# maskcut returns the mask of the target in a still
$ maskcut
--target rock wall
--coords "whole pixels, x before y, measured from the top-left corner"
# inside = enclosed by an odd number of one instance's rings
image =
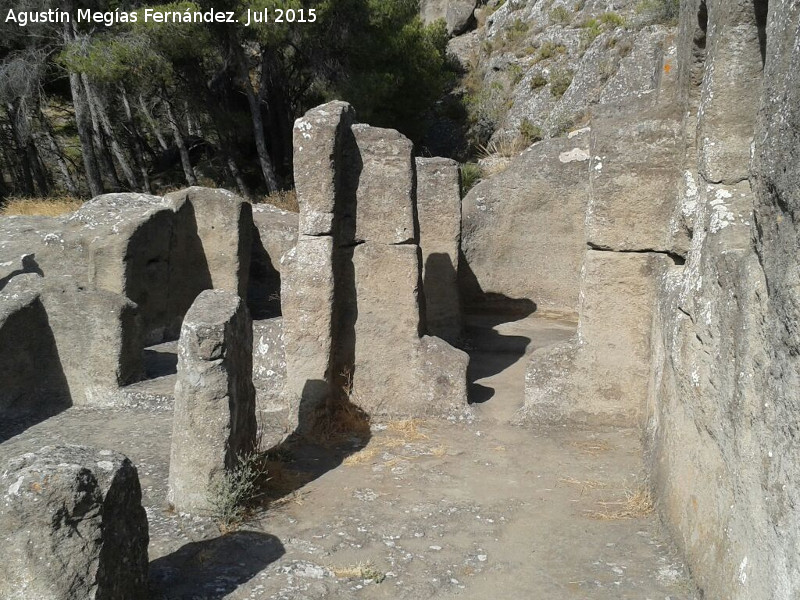
[[[488,301],[502,311],[513,307],[511,300],[524,299],[533,300],[539,309],[576,314],[580,288],[580,269],[585,247],[584,223],[589,189],[589,130],[584,130],[568,138],[558,138],[535,144],[510,164],[507,170],[475,186],[463,200],[462,246],[464,257],[460,275],[466,310],[482,310]]]
[[[696,580],[709,598],[766,600],[796,598],[800,592],[800,559],[797,551],[800,456],[797,428],[799,366],[797,332],[800,302],[797,253],[799,213],[800,85],[796,67],[800,58],[800,5],[795,1],[683,1],[681,27],[683,98],[688,115],[685,128],[688,151],[679,199],[692,242],[684,267],[672,269],[663,279],[654,324],[654,365],[648,427],[655,484],[661,512],[683,547]]]

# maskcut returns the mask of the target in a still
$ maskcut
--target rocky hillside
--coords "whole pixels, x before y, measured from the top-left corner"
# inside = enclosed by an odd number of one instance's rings
[[[636,97],[655,88],[660,76],[664,41],[674,30],[677,3],[669,0],[498,0],[476,7],[475,14],[476,29],[449,42],[448,51],[467,73],[461,86],[469,114],[472,139],[492,152],[508,153],[542,138],[557,137],[585,123],[588,112],[594,104],[612,103]]]

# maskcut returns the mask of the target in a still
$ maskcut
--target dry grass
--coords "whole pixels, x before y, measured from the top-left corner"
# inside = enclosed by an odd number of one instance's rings
[[[411,443],[427,440],[428,436],[420,432],[420,427],[425,422],[420,419],[407,419],[388,423],[385,429],[387,435],[377,438],[373,438],[368,446],[360,451],[349,456],[342,462],[344,466],[355,466],[373,463],[384,451],[402,448]],[[430,449],[426,456],[442,457],[448,451],[443,444]],[[390,468],[401,461],[412,460],[418,456],[396,456],[386,461],[386,466]]]
[[[31,216],[57,216],[72,212],[76,210],[82,206],[83,200],[68,196],[55,196],[57,197],[37,198],[11,197],[5,201],[0,212],[4,216],[18,215]]]
[[[299,212],[299,205],[295,189],[275,192],[263,197],[259,202],[268,204],[285,211],[297,213]]]
[[[585,511],[586,516],[593,519],[610,521],[615,520],[642,518],[651,514],[654,510],[654,505],[650,490],[644,484],[639,486],[636,490],[625,492],[626,500],[603,502],[597,503],[605,509],[600,511]]]
[[[370,446],[345,458],[342,463],[345,466],[355,466],[372,463],[380,452],[380,448],[376,446]]]
[[[570,445],[585,453],[595,456],[609,451],[613,448],[609,443],[603,440],[587,440],[585,441],[570,442]]]
[[[387,423],[387,431],[394,434],[405,443],[424,440],[429,438],[418,430],[423,421],[420,419],[413,418]]]

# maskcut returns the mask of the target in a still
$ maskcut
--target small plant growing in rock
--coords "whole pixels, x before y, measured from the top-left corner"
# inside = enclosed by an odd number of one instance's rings
[[[516,19],[507,30],[506,35],[506,42],[510,44],[514,44],[524,39],[529,28],[528,24],[520,19]]]
[[[544,137],[543,132],[541,128],[533,123],[525,117],[520,124],[520,134],[526,145],[530,145],[545,138]]]
[[[619,27],[626,27],[626,21],[623,17],[618,14],[614,12],[607,12],[602,14],[600,18],[600,22],[604,25],[612,29]]]
[[[563,6],[559,5],[551,9],[548,16],[553,23],[561,25],[567,25],[572,21],[572,16],[568,10]]]
[[[602,23],[597,18],[591,18],[584,21],[579,26],[584,30],[581,37],[581,45],[583,49],[588,48],[597,37],[602,33],[603,29]]]
[[[462,197],[466,196],[470,189],[476,185],[483,176],[483,169],[476,163],[465,163],[461,165],[461,187]]]
[[[547,41],[540,47],[537,62],[555,57],[559,54],[564,54],[567,50],[565,46],[551,41]]]
[[[509,65],[508,71],[511,81],[511,85],[514,86],[518,84],[522,79],[524,75],[523,69],[520,65],[516,64]]]
[[[267,477],[267,472],[260,454],[253,452],[238,458],[236,466],[213,480],[209,490],[208,501],[212,508],[213,515],[221,531],[225,532],[235,530],[243,521],[249,508],[261,495],[261,488]]]
[[[574,75],[573,71],[568,69],[554,69],[551,75],[550,82],[551,86],[550,90],[552,95],[558,98],[562,97],[570,86],[572,82]]]
[[[548,84],[548,80],[542,73],[538,73],[532,77],[530,82],[530,86],[531,90],[537,90],[547,85]]]

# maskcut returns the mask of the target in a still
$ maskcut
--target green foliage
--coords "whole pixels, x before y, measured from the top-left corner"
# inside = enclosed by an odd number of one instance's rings
[[[261,486],[266,480],[267,472],[261,456],[255,452],[239,458],[236,466],[213,480],[209,490],[208,500],[216,519],[222,531],[229,531],[235,528],[243,521],[248,509],[261,494]]]
[[[543,43],[539,50],[537,62],[555,57],[559,54],[564,54],[567,50],[565,46],[548,40],[547,42]]]
[[[462,198],[480,181],[483,176],[483,169],[476,163],[465,163],[460,166],[461,176],[461,190]]]
[[[336,39],[328,40],[331,58],[339,63],[348,76],[333,78],[324,94],[325,99],[339,97],[352,103],[355,107],[360,120],[378,126],[394,127],[413,138],[420,135],[421,117],[442,94],[446,84],[454,79],[454,72],[449,70],[445,52],[448,38],[444,22],[439,20],[426,27],[419,18],[417,1],[411,0],[329,0],[321,10],[320,20],[343,25],[344,31],[336,30]]]
[[[507,29],[505,38],[508,44],[515,44],[524,39],[529,29],[529,25],[520,19],[516,19]]]
[[[608,28],[626,27],[626,21],[623,17],[618,14],[614,12],[604,12],[600,18],[600,22],[604,25],[610,27]]]
[[[580,23],[579,27],[583,29],[581,41],[584,48],[588,47],[603,31],[603,26],[600,20],[596,18],[589,18]]]
[[[640,0],[636,6],[636,13],[643,15],[652,23],[658,23],[674,25],[677,24],[680,12],[680,0]]]
[[[568,25],[572,20],[572,13],[563,6],[560,5],[553,8],[549,11],[549,17],[552,22],[561,25]]]
[[[548,80],[542,73],[538,73],[532,77],[530,82],[530,86],[531,90],[537,90],[547,85],[548,84]]]
[[[524,72],[522,68],[519,64],[514,63],[509,66],[508,71],[510,78],[512,86],[516,86],[522,79],[524,75]]]
[[[574,76],[574,71],[567,69],[554,69],[551,74],[550,80],[551,86],[550,91],[553,96],[559,98],[564,95],[564,94],[570,86]]]
[[[545,138],[541,128],[533,123],[525,117],[520,124],[520,134],[527,146]]]
[[[502,7],[506,2],[506,0],[499,0],[494,6],[490,7],[490,13],[488,14],[492,14]]]

